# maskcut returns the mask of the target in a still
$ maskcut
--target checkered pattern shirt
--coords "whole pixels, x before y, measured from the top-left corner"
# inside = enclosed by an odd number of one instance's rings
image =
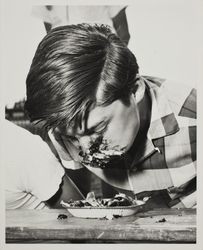
[[[85,166],[106,182],[116,188],[125,192],[132,192],[141,198],[159,191],[166,204],[170,207],[196,207],[196,90],[186,85],[175,84],[164,79],[148,77],[140,77],[140,84],[143,89],[143,93],[148,93],[152,104],[150,125],[147,134],[140,139],[139,143],[139,147],[135,148],[129,169],[121,168],[116,168],[102,169]],[[66,167],[71,164],[67,162]]]

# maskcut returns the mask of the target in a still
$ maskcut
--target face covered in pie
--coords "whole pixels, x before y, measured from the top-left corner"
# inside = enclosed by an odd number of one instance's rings
[[[137,104],[132,94],[130,98],[130,103],[127,107],[121,100],[116,100],[111,104],[105,107],[101,106],[96,106],[89,112],[88,117],[86,123],[79,128],[74,131],[70,128],[66,131],[67,136],[74,137],[74,141],[75,145],[78,149],[78,154],[80,155],[80,159],[73,159],[79,161],[92,167],[97,167],[104,168],[110,166],[110,162],[116,162],[124,157],[125,153],[130,149],[134,141],[139,129],[140,123],[140,119]]]
[[[117,162],[122,160],[122,158],[124,158],[125,151],[124,150],[119,148],[119,146],[112,148],[114,149],[109,149],[108,146],[109,145],[107,141],[103,140],[103,138],[102,137],[98,137],[90,146],[88,150],[84,153],[81,153],[81,154],[83,158],[82,163],[90,165],[92,167],[106,168],[109,166],[111,166]]]

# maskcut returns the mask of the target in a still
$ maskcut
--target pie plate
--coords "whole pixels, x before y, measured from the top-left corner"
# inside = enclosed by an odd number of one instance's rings
[[[137,200],[136,202],[137,204],[136,205],[126,206],[105,207],[66,207],[66,208],[73,216],[83,218],[109,218],[118,217],[129,216],[134,214],[141,210],[143,204],[144,206],[145,202]]]

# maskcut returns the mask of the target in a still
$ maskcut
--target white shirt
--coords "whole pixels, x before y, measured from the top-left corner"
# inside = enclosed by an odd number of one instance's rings
[[[113,29],[113,24],[112,20],[121,10],[125,8],[125,6],[123,5],[111,5],[113,6],[105,5],[101,5],[103,6],[97,5],[84,6],[82,5],[70,5],[66,6],[52,6],[51,10],[49,10],[44,6],[34,6],[32,9],[32,15],[41,19],[45,22],[52,24],[52,28],[59,26],[71,24],[86,23],[96,23],[105,24],[111,26]]]
[[[48,208],[43,201],[50,199],[58,190],[64,174],[65,173],[63,168],[51,151],[48,146],[39,136],[31,134],[30,132],[10,122],[6,121],[4,123],[4,146],[3,150],[4,158],[3,162],[5,170],[5,185],[6,207],[8,209],[24,208],[37,209]]]

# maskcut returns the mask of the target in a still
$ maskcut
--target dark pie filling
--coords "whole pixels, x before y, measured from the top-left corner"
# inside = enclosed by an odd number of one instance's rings
[[[102,139],[102,137],[98,137],[94,142],[92,142],[89,148],[89,150],[84,153],[82,151],[79,155],[83,157],[82,163],[87,164],[92,167],[105,168],[115,166],[117,162],[119,162],[124,156],[124,151],[118,147],[117,147],[114,149],[109,149],[108,146],[107,142]]]

